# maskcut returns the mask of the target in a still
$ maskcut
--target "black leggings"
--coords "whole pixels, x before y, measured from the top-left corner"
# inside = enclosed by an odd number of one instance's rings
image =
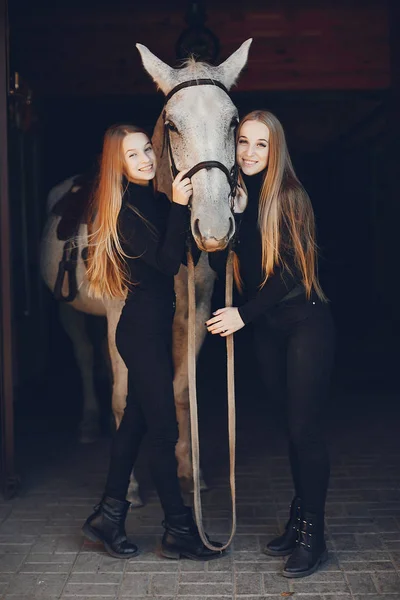
[[[151,324],[151,320],[143,319],[134,326],[126,321],[122,315],[116,334],[117,347],[128,369],[128,392],[126,408],[120,426],[115,435],[112,446],[110,464],[105,493],[109,496],[122,500],[126,497],[131,472],[137,458],[141,442],[145,433],[149,436],[151,474],[164,511],[168,515],[181,513],[185,511],[177,475],[177,465],[175,451],[178,435],[173,389],[172,341],[172,318],[169,326],[155,330]],[[149,331],[142,331],[147,328],[153,329]]]
[[[255,323],[254,332],[256,354],[261,367],[262,376],[268,392],[276,407],[283,415],[289,441],[289,455],[293,480],[296,494],[303,499],[305,510],[312,513],[324,513],[330,470],[329,459],[323,432],[323,413],[326,405],[334,352],[334,331],[329,307],[316,297],[307,300],[302,296],[278,307]]]

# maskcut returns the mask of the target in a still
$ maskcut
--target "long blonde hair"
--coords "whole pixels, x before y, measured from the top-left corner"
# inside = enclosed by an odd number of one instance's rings
[[[89,297],[100,298],[125,298],[130,283],[126,260],[127,256],[122,248],[118,228],[118,218],[122,205],[122,198],[125,191],[122,177],[127,175],[123,151],[123,141],[126,135],[133,133],[142,133],[149,137],[143,129],[132,125],[117,124],[108,128],[104,136],[103,147],[98,180],[93,193],[88,222],[90,224],[87,268],[88,288]]]
[[[311,295],[312,288],[322,301],[327,301],[319,282],[317,271],[317,248],[315,240],[315,223],[313,209],[308,195],[296,175],[290,158],[282,125],[271,112],[258,110],[248,114],[240,121],[237,132],[237,139],[239,139],[241,126],[248,121],[258,121],[265,124],[269,131],[269,154],[259,198],[258,224],[262,241],[262,265],[263,275],[262,288],[274,271],[274,267],[279,264],[290,272],[290,266],[284,261],[284,249],[293,253],[296,266],[301,274],[307,297]],[[240,267],[236,256],[234,265],[235,277],[240,289]],[[282,228],[288,232],[288,239],[282,239]]]

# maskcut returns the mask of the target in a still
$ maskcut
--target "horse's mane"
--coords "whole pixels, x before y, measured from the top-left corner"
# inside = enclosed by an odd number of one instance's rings
[[[174,70],[176,74],[178,74],[179,82],[185,81],[187,79],[212,79],[224,82],[224,74],[226,61],[221,65],[217,66],[211,65],[205,62],[198,60],[193,56],[190,56],[189,58],[182,60],[180,68]],[[230,83],[229,88],[236,83],[239,73],[238,73]]]
[[[182,72],[184,72],[186,77],[188,74],[192,79],[203,78],[209,78],[213,76],[215,67],[206,63],[202,61],[197,60],[193,55],[182,61],[181,66]]]

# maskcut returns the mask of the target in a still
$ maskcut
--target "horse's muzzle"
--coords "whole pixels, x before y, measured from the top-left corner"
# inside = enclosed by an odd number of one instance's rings
[[[235,226],[233,216],[229,216],[229,227],[226,235],[219,237],[214,236],[212,231],[201,231],[201,224],[199,219],[196,219],[193,224],[193,235],[198,246],[202,250],[208,252],[220,251],[225,249],[234,234]]]

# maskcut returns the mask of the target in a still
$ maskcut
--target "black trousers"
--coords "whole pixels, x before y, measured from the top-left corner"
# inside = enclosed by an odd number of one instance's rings
[[[116,337],[117,347],[128,369],[128,392],[126,408],[119,428],[114,437],[111,450],[111,457],[105,492],[109,496],[122,500],[126,498],[130,475],[138,454],[141,442],[146,432],[149,438],[150,454],[149,460],[152,477],[165,514],[180,514],[185,511],[177,475],[177,465],[175,451],[178,435],[173,389],[172,334],[173,307],[163,314],[156,310],[146,317],[141,310],[135,315],[123,313],[117,328]]]
[[[303,499],[305,510],[312,513],[322,513],[324,509],[330,473],[329,457],[324,437],[323,417],[327,399],[334,354],[334,329],[329,307],[315,296],[308,300],[302,295],[278,306],[254,323],[254,337],[256,353],[265,385],[278,414],[283,417],[289,440],[289,455],[292,475],[296,494]]]

